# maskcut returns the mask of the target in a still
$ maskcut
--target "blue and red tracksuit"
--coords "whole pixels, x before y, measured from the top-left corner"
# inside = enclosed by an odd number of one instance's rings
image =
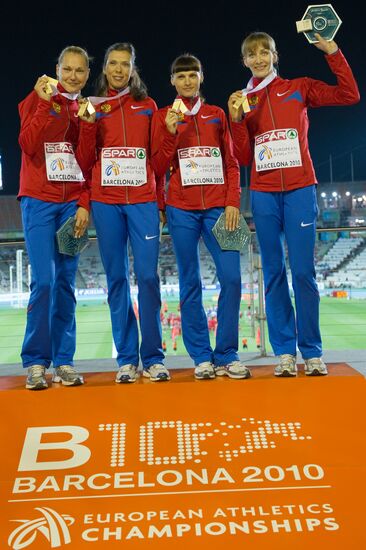
[[[203,103],[197,115],[185,116],[178,125],[176,135],[170,134],[165,125],[165,119],[168,107],[161,109],[154,115],[152,127],[152,161],[155,172],[162,176],[170,168],[170,179],[167,197],[167,217],[178,265],[183,339],[187,350],[196,365],[206,361],[212,361],[216,366],[224,365],[238,359],[238,326],[241,292],[240,260],[239,251],[222,251],[212,232],[212,228],[226,206],[240,207],[240,188],[238,164],[233,154],[232,142],[224,112],[218,107]],[[198,185],[182,186],[177,150],[196,146],[220,147],[223,163],[224,185]],[[211,349],[207,320],[202,301],[202,287],[199,263],[198,244],[201,236],[214,260],[221,288],[218,305],[218,321],[215,350]],[[197,99],[190,101],[182,98],[188,109],[192,109]]]
[[[247,94],[251,110],[240,123],[231,122],[235,154],[242,165],[252,164],[250,188],[252,211],[261,252],[265,286],[266,310],[270,341],[275,354],[296,354],[297,345],[304,359],[322,356],[322,346],[319,325],[319,296],[315,276],[314,253],[317,210],[316,191],[316,178],[308,146],[308,107],[317,107],[331,105],[348,105],[356,103],[359,99],[358,88],[351,70],[341,52],[337,50],[334,54],[324,56],[337,79],[337,84],[332,86],[321,81],[308,78],[299,78],[288,80],[277,77],[266,87],[260,91]],[[301,165],[292,167],[257,170],[254,154],[254,144],[256,136],[271,135],[277,129],[294,129],[298,135]],[[295,299],[296,316],[291,302],[285,262],[284,243],[286,239]]]
[[[145,370],[153,364],[164,362],[160,316],[161,301],[158,272],[159,236],[159,208],[164,210],[164,178],[156,179],[150,163],[150,128],[152,115],[156,108],[155,102],[149,97],[136,101],[130,93],[113,99],[118,93],[109,89],[108,95],[110,99],[96,106],[97,122],[93,124],[82,122],[79,142],[80,162],[83,171],[90,174],[90,196],[92,213],[97,233],[100,252],[107,279],[109,302],[114,342],[117,350],[117,362],[119,366],[128,364],[139,365],[139,354]],[[101,186],[101,152],[103,148],[123,148],[121,147],[144,148],[146,152],[146,167],[147,181],[141,186]],[[141,335],[140,351],[137,322],[132,303],[129,284],[128,239],[130,242],[134,258],[134,271],[137,279],[138,291],[138,310]]]
[[[49,367],[52,361],[54,367],[73,364],[76,337],[75,320],[75,280],[78,262],[78,258],[59,254],[56,244],[55,233],[68,218],[75,215],[78,205],[87,208],[88,204],[80,199],[84,184],[79,182],[57,183],[48,180],[46,169],[44,143],[70,142],[78,159],[77,146],[79,129],[78,102],[67,98],[60,94],[65,91],[59,84],[59,92],[48,101],[39,98],[34,90],[18,105],[21,125],[19,141],[22,152],[19,198],[21,206],[25,240],[32,270],[31,293],[27,313],[27,322],[21,354],[24,368],[37,364]]]

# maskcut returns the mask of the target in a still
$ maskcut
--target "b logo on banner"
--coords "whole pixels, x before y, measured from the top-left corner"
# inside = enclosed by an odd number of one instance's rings
[[[51,548],[58,548],[65,544],[71,543],[71,539],[68,527],[74,523],[74,518],[65,514],[61,515],[52,509],[44,507],[45,508],[34,508],[43,515],[33,520],[11,520],[22,524],[14,530],[9,537],[8,544],[13,550],[19,550],[30,546],[36,539],[38,532],[45,536],[49,542]]]

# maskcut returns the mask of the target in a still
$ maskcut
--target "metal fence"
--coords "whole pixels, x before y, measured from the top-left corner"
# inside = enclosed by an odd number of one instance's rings
[[[333,331],[329,336],[330,347],[336,345],[337,332],[344,333],[344,348],[358,346],[366,348],[366,301],[366,227],[338,227],[324,230],[319,229],[316,250],[317,281],[324,309],[320,311],[324,326]],[[76,284],[78,337],[77,348],[77,358],[105,358],[113,356],[113,347],[107,301],[107,286],[98,248],[97,239],[93,238],[80,258]],[[23,241],[0,243],[0,363],[19,363],[19,353],[24,332],[31,274],[31,269]],[[240,324],[240,335],[244,345],[245,340],[255,347],[260,355],[265,356],[269,347],[266,322],[263,277],[260,257],[254,232],[252,242],[241,255],[242,287],[242,300]],[[164,323],[169,314],[179,316],[179,289],[176,263],[170,236],[166,235],[162,238],[159,265],[162,300],[162,319]],[[200,243],[201,276],[204,293],[204,304],[209,320],[214,319],[217,301],[220,289],[213,261],[204,244]],[[137,300],[137,288],[133,268],[133,258],[131,253],[130,260],[130,278],[133,301]],[[336,242],[341,243],[337,267],[330,267],[330,251],[336,251]],[[179,337],[177,347],[171,346],[167,353],[186,353]],[[164,334],[169,336],[171,326],[163,326]],[[348,337],[349,327],[353,326],[353,338]],[[291,273],[287,273],[291,284]]]

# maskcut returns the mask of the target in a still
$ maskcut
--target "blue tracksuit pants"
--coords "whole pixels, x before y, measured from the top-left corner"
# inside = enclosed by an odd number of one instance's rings
[[[266,312],[270,341],[275,355],[288,354],[296,355],[296,348],[298,347],[304,359],[322,356],[322,346],[319,325],[319,295],[315,276],[314,253],[316,230],[316,219],[318,211],[315,185],[286,192],[267,192],[251,191],[251,205],[261,253],[264,277]],[[285,239],[287,244],[289,262],[292,276],[292,283],[295,299],[296,317],[291,301],[286,271],[284,244]]]
[[[106,274],[108,287],[108,297],[114,342],[117,350],[117,362],[119,366],[127,364],[139,365],[139,347],[137,321],[134,312],[130,294],[128,250],[128,238],[131,244],[134,260],[134,271],[137,279],[139,316],[141,335],[140,355],[143,367],[147,368],[153,364],[164,362],[160,316],[161,302],[158,272],[157,272],[159,248],[159,215],[156,202],[125,205],[126,204],[109,204],[92,201],[92,213],[97,233],[101,257]]]
[[[26,329],[21,354],[24,368],[39,364],[48,368],[52,361],[54,368],[63,365],[73,365],[76,341],[75,308],[76,303],[75,294],[75,281],[79,256],[73,257],[58,253],[55,233],[69,217],[74,216],[77,208],[76,202],[58,203],[47,202],[29,197],[21,197],[21,208],[25,240],[32,271],[31,293],[27,311],[27,318]]]
[[[238,331],[241,290],[240,256],[238,251],[223,251],[218,244],[212,232],[213,227],[224,208],[213,208],[206,210],[184,210],[167,205],[167,214],[169,229],[172,238],[179,271],[180,301],[183,340],[186,348],[195,365],[207,361],[211,361],[217,366],[224,365],[238,359]],[[201,236],[213,258],[221,288],[218,304],[218,321],[215,350],[213,352],[210,342],[207,320],[202,300],[202,286],[200,273],[198,248],[199,240]]]

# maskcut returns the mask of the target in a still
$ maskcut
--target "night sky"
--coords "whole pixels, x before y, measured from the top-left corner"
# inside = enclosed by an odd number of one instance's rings
[[[156,2],[149,4],[128,2],[99,2],[94,10],[89,3],[49,2],[46,6],[40,3],[28,4],[26,9],[15,3],[6,19],[2,13],[0,24],[2,67],[0,146],[3,159],[3,194],[17,194],[20,154],[17,138],[19,130],[17,105],[32,89],[38,77],[45,73],[53,77],[58,54],[66,45],[73,44],[84,47],[94,59],[89,82],[83,93],[92,95],[94,82],[100,71],[105,49],[116,41],[131,41],[137,50],[137,65],[151,95],[160,108],[171,102],[175,94],[169,80],[169,64],[179,54],[189,52],[198,56],[203,63],[205,80],[202,90],[208,103],[216,104],[226,109],[227,99],[230,93],[245,86],[251,74],[241,65],[240,46],[243,38],[252,30],[264,30],[275,38],[279,55],[280,76],[287,78],[308,76],[334,83],[334,79],[320,51],[308,43],[304,36],[297,34],[295,22],[301,19],[308,3],[300,1],[216,2]],[[328,155],[333,155],[334,180],[350,179],[349,151],[354,151],[355,180],[366,180],[366,48],[365,44],[366,14],[355,8],[356,1],[334,0],[332,4],[343,22],[335,39],[352,67],[361,92],[361,103],[351,107],[332,107],[310,110],[310,146],[319,181],[329,181]]]

